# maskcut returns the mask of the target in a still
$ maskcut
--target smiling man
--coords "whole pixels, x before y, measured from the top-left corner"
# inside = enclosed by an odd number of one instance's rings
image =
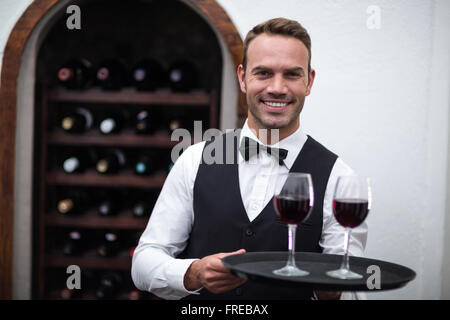
[[[357,294],[334,292],[314,292],[307,288],[292,288],[272,286],[241,279],[231,274],[222,264],[221,259],[230,255],[254,251],[287,251],[287,228],[279,221],[272,204],[276,174],[290,172],[306,172],[312,174],[314,190],[314,208],[308,219],[297,227],[296,251],[344,254],[344,230],[334,219],[331,206],[333,193],[338,175],[354,174],[353,170],[338,157],[302,131],[300,123],[300,114],[314,82],[315,72],[311,67],[311,41],[307,32],[298,22],[278,17],[258,25],[249,32],[244,43],[244,59],[237,72],[241,91],[246,95],[248,107],[248,118],[242,129],[191,146],[180,156],[168,176],[133,257],[132,276],[137,287],[168,299],[310,299],[315,296],[321,299],[355,298]],[[226,153],[225,141],[233,141],[235,153],[233,163],[203,163],[207,150],[222,150]],[[352,231],[350,254],[362,257],[367,237],[367,224],[363,224]],[[252,143],[260,146],[257,154],[250,154],[247,147]]]
[[[248,36],[246,42],[246,57],[243,64],[238,67],[238,76],[241,89],[246,95],[249,110],[248,119],[248,126],[255,132],[264,129],[279,129],[279,139],[281,140],[295,132],[299,127],[299,116],[305,101],[305,97],[309,95],[314,81],[315,71],[311,69],[309,59],[310,55],[309,50],[302,41],[294,37],[263,32],[258,36],[254,33]],[[307,34],[303,35],[298,36],[306,38]]]

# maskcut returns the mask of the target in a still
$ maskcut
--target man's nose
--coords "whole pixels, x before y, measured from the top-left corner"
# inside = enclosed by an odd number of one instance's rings
[[[285,80],[282,75],[276,75],[274,76],[273,76],[267,88],[267,93],[275,95],[282,95],[287,94],[288,90],[286,85]]]

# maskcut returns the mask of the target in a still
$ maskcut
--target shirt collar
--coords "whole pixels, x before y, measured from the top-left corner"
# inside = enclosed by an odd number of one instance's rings
[[[269,146],[271,147],[282,148],[288,150],[288,155],[284,161],[284,165],[290,170],[304,145],[308,137],[300,127],[293,133],[287,137],[283,139],[277,143]],[[248,125],[248,118],[244,124],[240,136],[239,145],[241,145],[243,137],[247,137],[257,141],[259,143],[264,145],[256,136],[253,132]],[[245,160],[239,152],[239,163]]]

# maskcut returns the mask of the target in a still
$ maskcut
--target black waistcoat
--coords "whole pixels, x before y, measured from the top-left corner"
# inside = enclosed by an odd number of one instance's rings
[[[278,217],[273,206],[273,200],[269,202],[259,215],[250,223],[242,201],[239,185],[237,154],[240,129],[217,137],[205,144],[202,161],[199,167],[194,186],[193,200],[194,212],[194,223],[186,249],[180,254],[179,258],[201,258],[205,256],[221,252],[229,252],[244,248],[247,252],[264,251],[287,251],[287,227]],[[321,237],[323,220],[323,200],[328,180],[337,156],[309,136],[293,165],[290,172],[303,172],[312,174],[315,200],[313,211],[307,220],[298,226],[296,238],[296,252],[322,252],[319,242]],[[312,290],[299,288],[279,287],[270,286],[252,281],[248,281],[243,285],[224,294],[213,294],[205,289],[201,290],[199,295],[190,295],[186,299],[244,299],[248,300],[279,299],[287,300],[298,299],[310,299],[312,295]],[[223,162],[208,164],[212,162],[204,157],[208,155],[219,155]],[[227,149],[225,141],[232,142],[232,147]],[[233,159],[232,164],[226,164],[226,159]],[[232,154],[227,154],[227,150],[233,150]]]

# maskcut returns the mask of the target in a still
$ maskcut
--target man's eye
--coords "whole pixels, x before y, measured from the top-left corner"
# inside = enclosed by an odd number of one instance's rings
[[[296,72],[291,72],[286,75],[289,77],[294,77],[296,78],[301,77],[301,74]]]
[[[262,76],[266,76],[270,74],[266,71],[260,71],[256,73],[257,75]]]

